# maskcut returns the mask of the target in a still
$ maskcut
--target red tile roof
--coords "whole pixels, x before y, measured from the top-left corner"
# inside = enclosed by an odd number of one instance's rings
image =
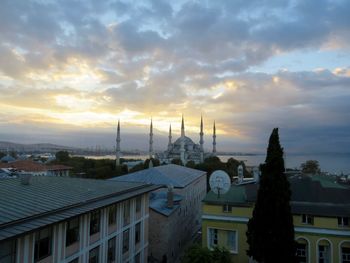
[[[0,168],[11,168],[24,171],[31,172],[41,172],[55,170],[68,170],[73,168],[68,166],[62,165],[47,165],[35,162],[31,160],[19,160],[14,162],[8,163],[0,163]]]

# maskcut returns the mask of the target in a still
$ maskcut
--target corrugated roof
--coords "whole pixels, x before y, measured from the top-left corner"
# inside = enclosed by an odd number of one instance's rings
[[[115,177],[109,180],[115,181],[134,182],[140,182],[158,185],[171,185],[177,188],[183,188],[202,176],[206,174],[206,172],[194,169],[188,168],[183,166],[172,164],[167,165],[159,166],[139,171],[129,174],[123,176]]]
[[[156,187],[141,183],[110,182],[110,181],[77,178],[55,177],[32,177],[30,185],[24,185],[20,183],[20,179],[4,179],[0,180],[0,240],[28,231],[69,218],[82,213],[126,199],[141,193],[155,190]]]

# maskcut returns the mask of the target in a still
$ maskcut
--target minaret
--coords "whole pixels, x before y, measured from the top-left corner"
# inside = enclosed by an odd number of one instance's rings
[[[216,155],[216,131],[215,122],[214,120],[213,131],[213,149],[212,151],[213,155]]]
[[[150,128],[150,132],[149,137],[150,135],[149,146],[149,157],[150,159],[153,158],[153,128],[152,117],[151,119]]]
[[[181,137],[185,137],[185,132],[184,123],[184,119],[182,114],[182,118],[181,131]]]
[[[121,154],[120,149],[120,140],[121,142],[120,135],[120,120],[118,120],[117,132],[116,145],[116,165],[119,166],[120,164],[120,158]]]
[[[168,139],[169,137],[168,146],[168,151],[170,151],[172,146],[172,134],[171,125],[170,123],[169,130],[169,134]]]
[[[204,142],[203,135],[204,135],[203,128],[203,123],[202,114],[201,116],[200,131],[200,142],[199,140],[200,146],[200,160],[202,164],[204,161],[204,150],[203,146]]]
[[[184,121],[183,114],[182,116],[181,133],[181,137],[180,154],[180,158],[184,166],[186,164],[185,161],[185,136]]]

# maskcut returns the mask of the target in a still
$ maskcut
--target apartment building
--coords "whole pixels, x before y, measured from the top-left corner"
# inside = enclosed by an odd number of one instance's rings
[[[335,183],[334,179],[321,176],[294,176],[289,179],[292,193],[291,202],[297,247],[296,251],[299,263],[350,263],[350,191],[349,187]],[[246,235],[248,221],[252,216],[253,209],[256,198],[258,183],[232,185],[228,192],[219,196],[210,191],[203,200],[202,231],[202,245],[211,249],[217,246],[227,248],[231,253],[233,262],[253,262],[246,254],[248,247]]]
[[[27,177],[19,178],[8,178],[0,180],[0,262],[37,263],[59,262],[68,263],[127,262],[132,263],[147,262],[148,255],[149,201],[148,193],[158,187],[142,183],[129,183],[62,177]]]

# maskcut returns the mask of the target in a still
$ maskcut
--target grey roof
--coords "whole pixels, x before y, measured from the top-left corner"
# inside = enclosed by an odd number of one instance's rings
[[[172,208],[167,207],[167,192],[154,192],[150,194],[150,205],[149,203],[150,208],[159,213],[165,216],[169,216],[176,210],[180,207],[180,202],[183,198],[182,196],[174,193],[173,196],[174,204]]]
[[[2,162],[12,162],[16,160],[16,159],[9,155],[5,155],[7,156],[3,156],[0,160]]]
[[[13,178],[0,180],[0,240],[24,233],[46,225],[61,221],[86,212],[115,203],[139,194],[157,189],[155,186],[139,183],[131,183],[113,182],[102,180],[85,179],[77,178],[36,176],[38,177],[32,177],[30,185],[24,185],[20,183],[20,179]]]
[[[176,188],[183,188],[185,187],[202,176],[206,174],[206,172],[194,169],[188,168],[183,166],[172,164],[167,165],[159,166],[139,171],[129,174],[123,176],[115,177],[109,180],[115,181],[134,182],[141,182],[150,184],[161,185],[171,185]]]
[[[335,183],[324,183],[325,178],[302,176],[303,177],[296,176],[289,179],[292,194],[291,199],[291,208],[293,214],[306,214],[324,216],[350,216],[350,188],[336,185]],[[202,201],[206,203],[219,204],[231,204],[241,206],[252,206],[254,203],[257,197],[258,184],[248,184],[246,185],[232,185],[228,192],[219,198],[211,190]]]

